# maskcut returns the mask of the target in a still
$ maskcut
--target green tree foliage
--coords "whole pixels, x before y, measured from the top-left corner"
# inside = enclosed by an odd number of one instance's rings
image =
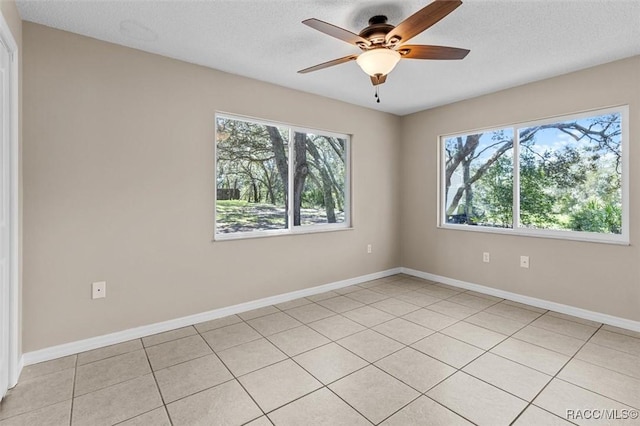
[[[572,229],[578,231],[620,234],[622,229],[621,216],[621,208],[613,204],[604,204],[596,199],[591,199],[572,215],[570,225]]]
[[[538,164],[533,155],[529,153],[520,156],[520,220],[523,225],[530,226],[537,228],[547,228],[556,224],[555,216],[553,215],[556,201],[551,189],[555,183],[552,176],[542,167]]]
[[[286,180],[279,172],[273,145],[267,126],[236,120],[221,119],[217,123],[217,144],[216,148],[217,162],[217,174],[216,178],[217,188],[239,189],[240,193],[240,199],[255,203],[266,202],[270,204],[284,204],[286,199]],[[273,129],[281,135],[286,147],[288,134],[285,129]]]
[[[586,119],[555,123],[519,129],[519,181],[520,225],[531,228],[570,230],[588,232],[621,233],[621,118],[619,114],[610,114]],[[445,190],[447,218],[449,222],[501,227],[511,227],[513,222],[513,136],[504,129],[489,134],[475,134],[445,139]]]
[[[477,192],[479,196],[479,204],[484,208],[479,217],[474,218],[476,222],[486,222],[492,226],[501,227],[510,227],[513,221],[513,177],[512,173],[513,169],[511,158],[503,154],[487,171],[483,183]]]

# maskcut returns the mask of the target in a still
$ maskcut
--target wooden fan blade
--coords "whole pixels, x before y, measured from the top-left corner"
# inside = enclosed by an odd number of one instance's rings
[[[357,55],[350,55],[345,57],[325,62],[299,71],[297,72],[302,74],[311,72],[337,65],[357,59]]]
[[[436,0],[406,19],[398,25],[386,35],[386,41],[387,43],[394,38],[399,38],[404,43],[408,41],[415,36],[429,28],[438,22],[462,4],[461,0]]]
[[[387,75],[377,74],[374,76],[370,76],[373,86],[376,86],[382,84],[386,82]]]
[[[365,46],[369,46],[370,42],[364,38],[354,33],[326,22],[313,18],[302,21],[302,23],[310,27],[328,35],[356,46],[363,43]]]
[[[402,56],[402,58],[417,59],[446,60],[457,60],[465,58],[470,51],[471,50],[444,46],[422,45],[402,45],[397,50]]]

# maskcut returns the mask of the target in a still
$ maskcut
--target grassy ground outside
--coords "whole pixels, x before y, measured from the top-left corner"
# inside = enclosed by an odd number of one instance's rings
[[[249,203],[243,200],[218,200],[216,207],[216,215],[217,233],[223,233],[246,232],[265,230],[285,229],[285,220],[286,210],[284,205],[280,206],[270,204],[254,203]],[[304,208],[301,211],[301,224],[304,225],[327,223],[326,212],[324,209]],[[343,212],[336,212],[336,217],[339,223],[345,220]]]

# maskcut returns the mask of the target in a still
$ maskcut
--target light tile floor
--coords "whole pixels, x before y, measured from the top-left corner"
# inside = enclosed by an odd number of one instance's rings
[[[619,420],[589,418],[594,412],[621,417],[637,415],[640,404],[640,334],[408,276],[398,275],[288,302],[26,367],[17,385],[0,404],[0,425],[151,425],[371,425],[529,425],[604,424],[638,425],[640,420],[631,418]],[[567,419],[571,409],[577,415]]]

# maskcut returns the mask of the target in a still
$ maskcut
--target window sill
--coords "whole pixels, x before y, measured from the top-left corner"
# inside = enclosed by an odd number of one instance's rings
[[[319,225],[313,226],[303,227],[299,230],[287,230],[289,229],[263,231],[245,232],[231,233],[215,234],[211,242],[237,241],[238,240],[253,239],[277,237],[288,236],[304,235],[344,231],[350,231],[354,229],[352,226],[342,225]]]
[[[590,233],[581,233],[573,231],[567,231],[547,230],[520,228],[516,229],[508,228],[496,228],[467,225],[441,224],[437,228],[448,230],[477,232],[526,237],[554,239],[571,241],[597,243],[628,246],[630,246],[629,237],[623,234],[619,235]]]

